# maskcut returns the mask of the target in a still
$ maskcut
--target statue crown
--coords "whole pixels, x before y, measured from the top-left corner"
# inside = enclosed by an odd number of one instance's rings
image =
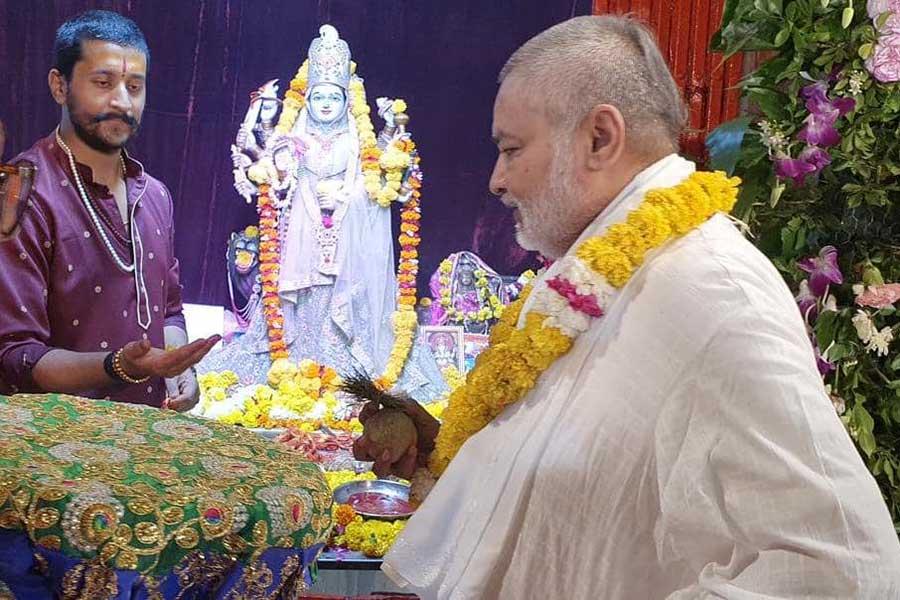
[[[312,41],[308,54],[309,62],[308,89],[312,90],[316,85],[327,83],[336,85],[345,90],[348,89],[351,73],[351,54],[347,42],[341,39],[337,31],[333,26],[326,24],[319,29],[320,36]]]

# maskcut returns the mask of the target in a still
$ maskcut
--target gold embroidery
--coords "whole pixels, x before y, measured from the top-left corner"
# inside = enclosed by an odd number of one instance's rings
[[[91,561],[78,564],[67,571],[63,579],[60,599],[65,600],[104,600],[114,598],[118,592],[117,580],[114,571],[96,561]]]
[[[155,545],[161,539],[159,527],[155,523],[149,522],[140,522],[135,527],[135,535],[142,544],[151,545]]]
[[[36,543],[41,546],[52,550],[59,551],[61,547],[61,540],[59,536],[53,535],[48,535],[38,539]]]

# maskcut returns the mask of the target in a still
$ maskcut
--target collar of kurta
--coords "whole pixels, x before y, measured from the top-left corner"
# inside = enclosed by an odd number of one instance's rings
[[[101,199],[111,198],[112,194],[107,186],[96,182],[93,177],[93,171],[89,166],[77,161],[77,155],[75,163],[79,175],[86,187],[93,197]],[[143,166],[131,157],[123,147],[122,152],[124,158],[126,179],[134,179],[136,184],[144,181]],[[54,137],[50,136],[49,152],[66,173],[69,169],[69,161],[66,152],[55,142]]]

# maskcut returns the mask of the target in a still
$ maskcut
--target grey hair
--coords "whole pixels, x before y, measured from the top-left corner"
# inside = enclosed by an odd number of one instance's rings
[[[626,138],[635,152],[654,151],[665,145],[669,151],[677,150],[679,137],[686,123],[687,113],[681,94],[659,50],[653,35],[643,24],[629,17],[603,15],[575,17],[548,29],[529,40],[512,55],[500,72],[499,80],[501,84],[508,78],[525,78],[531,93],[540,94],[552,124],[564,131],[572,131],[596,105],[608,104],[616,107],[623,116],[626,127]]]

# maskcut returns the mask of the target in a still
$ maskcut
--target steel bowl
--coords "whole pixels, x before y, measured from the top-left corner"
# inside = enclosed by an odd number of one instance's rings
[[[376,492],[408,502],[410,489],[408,485],[388,480],[359,480],[346,483],[336,488],[333,493],[334,503],[346,504],[353,494],[365,492]],[[366,517],[384,520],[396,520],[410,517],[413,512],[386,515],[356,510],[358,514]]]
[[[249,428],[249,432],[250,431],[257,434],[266,439],[273,440],[286,431],[286,428],[274,428],[270,429],[262,428]]]

